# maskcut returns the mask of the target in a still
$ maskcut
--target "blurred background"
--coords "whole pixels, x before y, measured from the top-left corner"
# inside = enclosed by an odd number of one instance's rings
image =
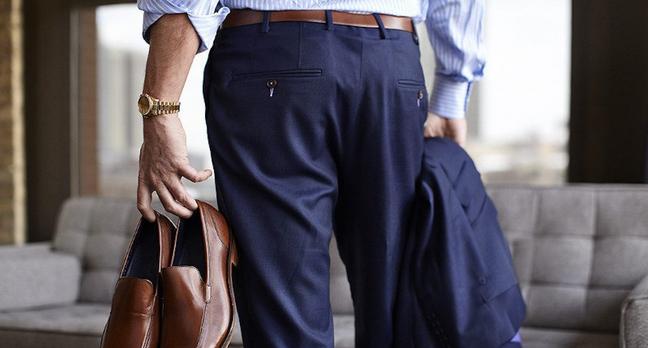
[[[492,181],[511,181],[545,183],[556,183],[564,181],[567,163],[566,146],[569,108],[570,22],[571,9],[569,2],[556,0],[543,1],[533,0],[523,4],[513,0],[489,1],[485,38],[489,57],[487,77],[479,84],[471,106],[470,121],[470,148],[485,175]],[[97,94],[104,97],[99,100],[97,118],[101,132],[97,133],[98,155],[98,190],[101,194],[130,196],[134,193],[138,152],[141,141],[140,122],[137,111],[132,108],[133,95],[137,96],[141,88],[148,46],[136,33],[141,29],[141,14],[134,4],[98,6],[95,13],[97,45]],[[200,168],[211,165],[204,126],[202,92],[202,72],[207,55],[199,54],[193,66],[182,98],[188,108],[182,108],[181,117],[190,136],[188,146],[193,159]],[[430,88],[433,81],[434,57],[428,40],[424,36],[422,61]],[[209,184],[194,187],[200,195],[211,195]],[[425,27],[421,24],[419,32],[426,37]]]
[[[634,252],[632,261],[648,255],[645,211],[636,209],[648,207],[648,196],[637,196],[648,181],[648,3],[645,0],[487,0],[485,32],[487,63],[484,78],[474,86],[468,114],[468,147],[488,187],[552,187],[561,189],[584,184],[636,184],[623,187],[634,201],[623,200],[618,219],[632,222],[632,232],[641,237],[633,241],[646,247]],[[62,228],[60,214],[62,205],[72,197],[107,197],[134,201],[142,121],[135,104],[142,87],[148,46],[141,38],[142,14],[133,3],[112,0],[0,0],[0,245],[47,242]],[[184,104],[180,115],[187,133],[191,164],[199,168],[211,167],[203,114],[202,73],[208,53],[197,54],[180,101]],[[426,81],[430,91],[434,77],[434,55],[422,23],[418,26]],[[187,184],[196,198],[215,200],[213,181],[200,185]],[[577,209],[576,216],[588,216],[580,200],[558,199],[549,211],[563,205],[566,210]],[[622,300],[648,270],[648,264],[631,261],[644,267],[626,281]],[[501,206],[503,218],[525,215],[519,211]],[[610,253],[623,254],[620,248]]]
[[[3,158],[2,176],[6,178],[1,241],[47,240],[46,227],[56,218],[52,208],[71,195],[133,196],[136,180],[138,150],[142,140],[141,121],[134,106],[142,85],[148,45],[141,38],[142,15],[134,3],[62,0],[47,3],[27,0],[3,0],[2,22],[3,70],[3,151],[12,154]],[[573,181],[643,182],[645,178],[645,135],[636,134],[645,117],[634,108],[642,100],[640,91],[631,87],[642,83],[641,56],[621,54],[624,48],[640,54],[639,47],[624,47],[623,42],[646,31],[633,32],[625,16],[636,16],[628,4],[627,9],[602,13],[608,4],[595,5],[561,0],[487,1],[485,36],[488,57],[485,76],[474,88],[468,116],[469,130],[468,148],[488,182],[555,184]],[[187,131],[191,161],[198,167],[210,167],[210,162],[205,130],[201,90],[202,72],[207,56],[205,52],[196,56],[181,100],[184,106],[180,115]],[[624,129],[630,130],[623,137],[639,146],[621,152],[637,161],[632,164],[619,164],[628,170],[606,168],[617,155],[597,154],[604,138],[611,152]],[[424,37],[422,43],[422,62],[430,90],[433,82],[434,58],[428,40]],[[586,110],[608,109],[622,125],[601,130],[599,116]],[[214,196],[213,185],[190,185],[194,194],[203,197]],[[588,127],[597,127],[600,133],[579,137]],[[609,70],[612,66],[627,70],[625,78]],[[606,59],[606,68],[602,70],[595,59]],[[591,162],[598,155],[608,164]],[[619,54],[612,54],[610,47],[618,44]],[[420,23],[419,34],[426,36],[424,26]],[[581,5],[580,17],[572,14]],[[596,6],[602,9],[598,12],[589,11]],[[585,88],[586,80],[594,83]],[[599,23],[608,23],[604,30]]]
[[[488,57],[485,76],[474,88],[468,116],[469,130],[468,148],[487,182],[554,184],[569,182],[644,182],[646,178],[646,116],[640,112],[644,106],[642,89],[647,76],[644,67],[646,48],[641,39],[647,29],[632,22],[643,23],[634,5],[613,6],[604,1],[599,3],[557,0],[487,1],[485,36]],[[2,0],[2,108],[3,196],[0,241],[44,240],[55,217],[55,207],[70,195],[133,196],[136,180],[138,150],[142,140],[141,121],[134,106],[142,85],[148,45],[141,38],[142,15],[134,3],[62,0],[43,2],[28,0]],[[187,131],[191,161],[198,167],[210,167],[201,95],[202,71],[207,57],[205,53],[197,55],[181,99],[184,106],[180,116]],[[434,58],[428,40],[424,38],[422,42],[422,62],[430,90],[433,82]],[[191,185],[192,192],[199,197],[214,196],[213,184]],[[424,26],[420,23],[419,34],[426,36]]]

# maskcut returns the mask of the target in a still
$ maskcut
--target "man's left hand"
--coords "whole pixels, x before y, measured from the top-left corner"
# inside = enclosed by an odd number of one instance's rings
[[[464,146],[466,140],[467,128],[467,124],[465,118],[451,119],[442,117],[433,113],[429,112],[426,120],[424,124],[424,137],[446,137],[451,139],[458,143],[459,145]]]

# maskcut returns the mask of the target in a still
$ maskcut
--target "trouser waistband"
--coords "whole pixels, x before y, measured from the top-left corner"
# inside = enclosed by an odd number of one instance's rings
[[[354,13],[332,10],[280,10],[276,11],[243,9],[232,9],[223,23],[223,28],[260,23],[264,32],[269,31],[269,22],[300,21],[322,23],[326,23],[329,30],[333,30],[333,24],[346,25],[374,28],[379,28],[381,32],[381,37],[386,38],[388,35],[386,29],[395,29],[415,33],[415,27],[412,18],[408,17],[376,13],[366,14]]]

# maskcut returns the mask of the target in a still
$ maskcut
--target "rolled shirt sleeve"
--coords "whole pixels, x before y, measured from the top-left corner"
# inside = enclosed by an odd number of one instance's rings
[[[436,65],[434,82],[428,106],[428,111],[446,118],[465,118],[466,111],[472,88],[472,83],[482,77],[485,64],[483,41],[483,23],[485,0],[424,0],[425,25],[435,54]]]
[[[198,53],[209,49],[212,45],[218,29],[231,10],[227,7],[223,6],[217,11],[218,0],[137,0],[137,7],[144,12],[142,36],[148,44],[150,38],[149,31],[150,27],[160,18],[166,14],[186,13],[190,21],[198,35],[200,40],[200,44],[198,49]]]

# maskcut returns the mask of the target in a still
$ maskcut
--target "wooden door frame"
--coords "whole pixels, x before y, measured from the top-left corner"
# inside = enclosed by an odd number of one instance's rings
[[[96,142],[91,141],[96,122],[96,59],[94,17],[94,7],[133,1],[79,0],[23,0],[24,36],[25,127],[28,241],[50,240],[55,230],[56,218],[63,202],[70,197],[97,192]]]

